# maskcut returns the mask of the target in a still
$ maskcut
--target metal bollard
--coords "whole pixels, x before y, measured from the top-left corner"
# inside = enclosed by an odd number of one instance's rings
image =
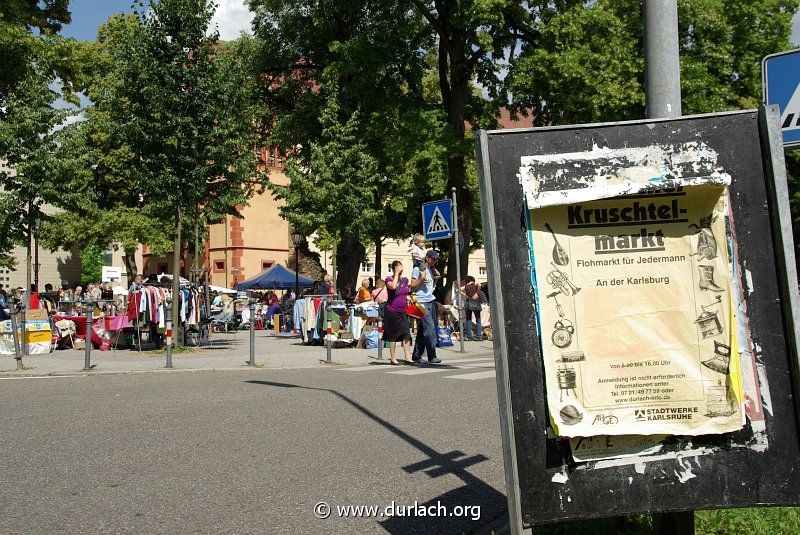
[[[172,358],[172,331],[173,327],[172,322],[172,314],[171,299],[166,299],[165,316],[165,322],[166,326],[165,339],[166,361],[165,368],[173,369]]]
[[[85,346],[85,361],[83,371],[91,371],[93,367],[91,364],[91,356],[92,340],[91,342],[92,323],[93,303],[90,301],[85,301],[86,309],[86,323]]]
[[[254,327],[255,321],[255,301],[251,298],[249,305],[250,318],[249,333],[249,339],[250,343],[249,352],[249,361],[247,364],[250,366],[255,367],[255,351],[254,347],[255,345],[255,331]]]
[[[20,306],[21,330],[21,336],[22,352],[23,356],[29,356],[29,346],[27,341],[26,330],[26,313],[24,304],[20,303],[19,308]]]
[[[377,325],[377,329],[378,333],[377,337],[378,343],[378,359],[381,360],[383,359],[382,355],[383,341],[383,327],[382,318],[378,315]]]
[[[325,311],[327,323],[326,332],[326,361],[331,364],[332,360],[332,322],[331,303],[331,299],[329,296],[326,301],[326,306]]]
[[[16,361],[16,368],[19,370],[25,369],[24,368],[19,340],[17,336],[17,326],[16,315],[17,309],[14,300],[9,298],[9,308],[12,331],[12,335],[14,346],[14,354]]]

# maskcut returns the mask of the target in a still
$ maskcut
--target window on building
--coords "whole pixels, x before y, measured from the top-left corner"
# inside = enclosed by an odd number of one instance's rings
[[[161,262],[159,263],[158,264],[158,273],[166,273],[168,269],[168,264],[165,262]]]
[[[225,271],[225,261],[223,260],[215,260],[214,263],[214,272],[219,273],[224,273]]]
[[[261,267],[262,271],[265,271],[270,268],[275,264],[274,260],[262,260],[261,263]]]
[[[368,262],[363,262],[361,265],[361,273],[372,274],[374,270],[374,263],[370,261],[366,261]]]
[[[479,276],[486,276],[487,274],[487,270],[486,266],[479,266],[478,270]]]

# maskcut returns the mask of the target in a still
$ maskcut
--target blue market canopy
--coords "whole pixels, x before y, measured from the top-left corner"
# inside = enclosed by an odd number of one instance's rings
[[[295,285],[295,281],[296,273],[280,264],[276,264],[264,272],[252,278],[239,283],[234,287],[238,291],[248,290],[275,289],[293,289]],[[300,275],[298,278],[299,288],[307,288],[313,286],[314,281],[307,277]]]

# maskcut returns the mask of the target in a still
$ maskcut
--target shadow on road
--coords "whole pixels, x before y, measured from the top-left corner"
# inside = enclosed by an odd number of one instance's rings
[[[291,388],[327,392],[344,401],[424,454],[428,459],[402,467],[405,472],[412,474],[422,471],[433,479],[450,474],[465,482],[464,486],[451,490],[427,502],[421,503],[413,510],[395,511],[395,516],[378,522],[390,533],[473,533],[506,511],[506,497],[484,481],[468,472],[467,468],[489,459],[484,454],[468,456],[457,449],[443,454],[389,422],[347,396],[335,390],[262,380],[247,380],[248,383],[279,388]],[[469,506],[480,506],[480,518],[475,518],[475,509]],[[396,505],[408,508],[414,504],[404,503]],[[449,516],[442,518],[440,511],[446,511]]]

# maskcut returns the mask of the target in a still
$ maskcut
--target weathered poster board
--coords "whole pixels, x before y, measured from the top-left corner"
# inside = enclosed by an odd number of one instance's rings
[[[800,448],[794,379],[797,375],[797,289],[779,125],[774,109],[659,120],[553,128],[479,132],[478,149],[482,210],[495,324],[495,351],[510,511],[525,526],[561,520],[617,515],[644,511],[659,512],[768,504],[796,504],[800,498]],[[633,167],[618,157],[631,149],[660,152],[661,179],[645,175],[639,191]],[[636,201],[643,217],[610,232],[607,219],[587,221],[573,206],[589,209],[633,208]],[[657,257],[661,274],[592,262],[616,256],[606,251],[617,245],[637,250],[617,256],[635,263]],[[614,154],[615,171],[606,176],[583,160],[583,174],[562,170],[597,151]],[[625,395],[624,410],[603,410],[616,404],[610,392],[622,376],[640,384],[632,390],[617,389],[617,397]],[[610,364],[653,369],[614,376]],[[539,177],[533,197],[525,180],[526,170]],[[578,369],[594,382],[578,393]],[[614,337],[620,327],[633,341],[626,346]],[[658,387],[679,399],[672,410]],[[563,410],[569,397],[586,404]],[[697,147],[713,155],[713,162],[698,157]],[[602,355],[603,342],[612,346],[610,354]],[[678,414],[647,420],[649,414]],[[641,300],[643,307],[624,308]]]

